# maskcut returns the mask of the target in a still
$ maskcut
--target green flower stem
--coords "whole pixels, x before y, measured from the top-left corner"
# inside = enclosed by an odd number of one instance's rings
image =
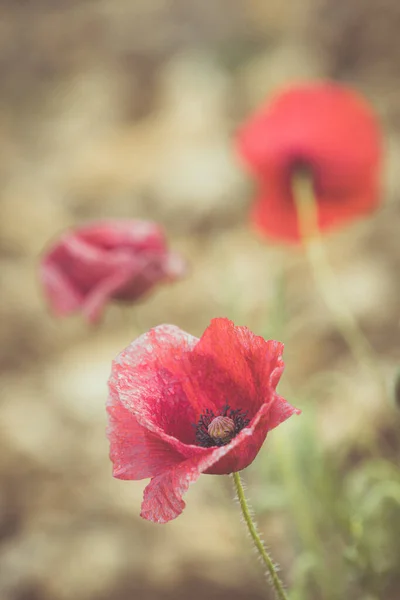
[[[251,510],[246,499],[243,486],[239,472],[232,473],[237,495],[244,519],[251,537],[255,546],[268,570],[271,585],[275,591],[276,595],[279,600],[288,600],[287,596],[282,583],[278,575],[276,568],[263,543],[258,533],[253,519],[251,515]]]
[[[313,271],[315,281],[324,300],[335,320],[338,329],[355,357],[361,364],[366,366],[373,374],[384,396],[387,396],[386,384],[378,365],[374,350],[358,325],[356,320],[341,296],[335,275],[329,263],[321,237],[318,225],[317,207],[312,177],[308,172],[299,172],[293,177],[292,186],[294,199],[298,213],[300,233],[307,257]]]

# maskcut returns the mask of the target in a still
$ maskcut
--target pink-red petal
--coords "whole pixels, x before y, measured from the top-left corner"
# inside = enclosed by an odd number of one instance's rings
[[[151,250],[156,250],[163,251],[166,247],[166,242],[163,230],[158,224],[150,221],[134,220],[121,220],[115,219],[111,221],[99,221],[87,224],[79,228],[77,232],[80,238],[95,247],[110,250],[121,248],[132,249],[136,251]]]
[[[62,316],[80,309],[88,321],[93,322],[98,320],[105,305],[111,300],[135,301],[162,282],[172,282],[185,274],[185,263],[178,255],[169,252],[164,234],[160,226],[154,223],[142,221],[133,221],[112,220],[91,223],[64,233],[44,255],[41,261],[40,278],[49,304],[55,314]]]
[[[82,311],[89,323],[96,323],[100,318],[104,308],[110,298],[117,296],[119,291],[124,285],[128,278],[132,278],[132,270],[135,264],[129,265],[124,262],[119,268],[97,283],[97,285],[87,294],[82,303]]]
[[[228,404],[232,409],[247,410],[250,418],[254,416],[262,404],[271,400],[282,373],[284,366],[282,358],[283,344],[275,341],[267,341],[251,332],[248,328],[235,326],[231,321],[225,318],[213,319],[190,355],[192,390],[193,395],[204,395],[211,399],[217,410]]]
[[[161,325],[142,335],[120,354],[113,363],[112,372],[109,383],[117,392],[120,401],[134,414],[141,425],[154,432],[176,438],[186,443],[194,442],[194,430],[193,426],[196,422],[197,406],[203,401],[202,408],[207,408],[206,398],[195,398],[196,408],[191,404],[187,396],[186,388],[190,388],[191,383],[182,366],[187,356],[197,343],[198,339],[172,325]]]
[[[243,327],[236,327],[228,319],[214,319],[200,340],[171,325],[160,326],[143,335],[119,355],[114,363],[109,383],[110,393],[108,408],[109,422],[110,455],[114,465],[114,476],[124,479],[137,479],[151,476],[152,480],[145,490],[141,516],[155,522],[166,522],[179,515],[184,507],[183,495],[201,473],[216,474],[227,474],[244,469],[254,460],[266,438],[268,432],[298,411],[275,392],[283,368],[282,353],[283,345],[278,342],[264,340]],[[195,445],[194,426],[199,415],[209,409],[217,413],[229,400],[232,408],[247,411],[251,422],[226,446],[203,447]]]
[[[141,516],[146,519],[158,523],[165,523],[179,516],[185,507],[183,496],[186,492],[190,484],[195,482],[201,474],[206,472],[218,474],[227,473],[243,469],[253,461],[266,436],[268,429],[270,406],[263,405],[249,426],[241,431],[228,445],[216,448],[202,449],[206,451],[183,462],[164,473],[153,478],[145,490],[142,506]],[[298,411],[286,403],[285,410],[279,410],[279,418],[286,419]],[[277,425],[277,412],[274,416],[274,421]]]
[[[61,271],[57,265],[50,260],[45,260],[40,267],[40,277],[44,292],[49,304],[56,315],[63,316],[69,315],[79,308],[83,299],[82,293],[75,287],[72,281]]]
[[[278,93],[244,124],[238,135],[237,143],[239,152],[250,169],[259,181],[261,188],[252,216],[253,221],[259,230],[269,237],[287,242],[296,242],[300,238],[295,204],[292,192],[292,178],[297,169],[306,169],[312,174],[318,206],[319,227],[323,230],[332,229],[367,214],[376,208],[380,202],[380,190],[382,147],[382,136],[378,121],[371,108],[364,99],[351,89],[333,82],[312,82],[292,86]]]
[[[109,416],[107,433],[110,443],[110,458],[113,464],[113,476],[120,479],[137,480],[152,477],[164,472],[185,459],[173,447],[156,434],[139,425],[135,416],[119,402],[113,393],[107,407],[107,411]]]

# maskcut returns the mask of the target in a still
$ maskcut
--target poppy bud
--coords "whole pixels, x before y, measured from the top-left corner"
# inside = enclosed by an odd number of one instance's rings
[[[156,223],[138,220],[109,220],[94,222],[65,233],[45,252],[40,264],[40,278],[44,293],[53,312],[60,317],[80,310],[88,321],[93,323],[98,321],[106,304],[111,300],[133,302],[149,292],[159,283],[175,281],[184,275],[186,269],[184,261],[178,254],[170,252],[162,228]]]

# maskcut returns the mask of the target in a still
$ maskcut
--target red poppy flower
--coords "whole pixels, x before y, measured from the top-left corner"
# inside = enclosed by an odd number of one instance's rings
[[[151,222],[136,220],[110,220],[91,223],[66,233],[45,253],[40,266],[40,278],[48,301],[55,314],[64,316],[80,309],[89,322],[96,322],[100,317],[106,303],[111,299],[134,301],[153,288],[160,281],[172,281],[182,276],[185,269],[183,261],[177,254],[169,252],[163,232],[159,225]]]
[[[252,213],[252,221],[266,236],[287,241],[299,240],[299,229],[295,205],[292,192],[292,179],[297,170],[307,170],[313,179],[318,209],[319,227],[323,231],[352,220],[375,209],[379,202],[379,185],[381,154],[381,135],[379,126],[372,110],[364,100],[354,92],[336,83],[319,82],[292,87],[277,95],[244,125],[238,135],[238,150],[260,183],[260,191]]]
[[[255,459],[269,431],[298,411],[275,392],[284,366],[282,359],[283,344],[275,341],[266,341],[243,327],[236,327],[227,318],[213,319],[200,340],[171,325],[162,325],[141,336],[122,352],[113,363],[109,384],[110,394],[108,403],[110,452],[114,477],[130,480],[152,478],[144,493],[141,516],[155,522],[164,523],[178,516],[185,506],[182,496],[201,473],[226,474],[244,469]]]

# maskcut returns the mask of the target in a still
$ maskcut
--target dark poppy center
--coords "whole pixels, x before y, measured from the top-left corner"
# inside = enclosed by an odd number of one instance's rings
[[[316,168],[312,161],[301,157],[302,156],[299,156],[292,158],[288,165],[289,180],[291,185],[295,178],[300,177],[300,178],[304,177],[309,178],[313,181],[314,185],[316,184]]]
[[[227,404],[220,414],[216,414],[208,408],[205,413],[201,415],[196,426],[196,441],[198,445],[203,447],[222,446],[228,444],[242,429],[248,425],[250,421],[247,417],[247,411],[243,412],[241,409],[231,410]]]

